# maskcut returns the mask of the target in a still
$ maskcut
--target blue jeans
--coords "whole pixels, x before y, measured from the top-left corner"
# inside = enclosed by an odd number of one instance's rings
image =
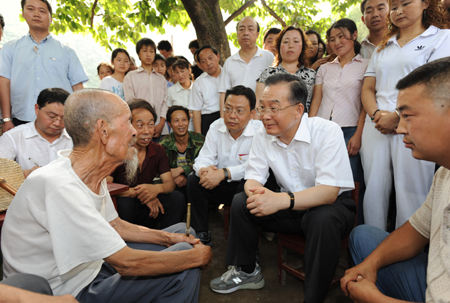
[[[427,285],[426,281],[427,263],[428,255],[422,251],[415,257],[409,260],[392,264],[378,271],[376,285],[381,292],[387,296],[402,300],[413,302],[425,302],[425,294]],[[349,245],[351,254],[355,264],[359,264],[390,234],[385,231],[369,225],[362,225],[356,227],[352,232],[350,236],[350,241]]]
[[[359,195],[357,219],[357,225],[364,224],[363,207],[363,200],[365,189],[364,173],[361,160],[359,152],[358,154],[349,158],[353,176],[354,181],[359,183]],[[356,132],[357,126],[353,127],[343,127],[341,128],[343,132],[346,146],[348,146],[349,141]]]

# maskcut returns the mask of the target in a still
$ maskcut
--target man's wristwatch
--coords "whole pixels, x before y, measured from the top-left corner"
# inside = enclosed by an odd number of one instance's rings
[[[12,119],[10,118],[4,118],[0,119],[0,124],[4,124],[6,122],[12,121]]]
[[[225,168],[223,168],[225,179],[226,180],[230,179],[229,178],[229,174],[227,169]]]

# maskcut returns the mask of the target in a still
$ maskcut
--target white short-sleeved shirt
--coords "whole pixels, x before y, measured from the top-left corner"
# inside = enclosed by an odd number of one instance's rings
[[[398,90],[395,88],[398,81],[407,75],[416,68],[430,62],[441,58],[450,56],[450,30],[446,29],[440,29],[434,26],[431,26],[417,37],[402,47],[398,46],[396,36],[393,36],[388,42],[387,46],[381,52],[375,51],[372,56],[364,76],[376,77],[376,97],[378,109],[394,112],[396,105]]]
[[[182,106],[186,108],[188,108],[189,98],[190,98],[191,90],[193,85],[192,81],[190,86],[188,89],[184,89],[178,81],[177,83],[169,88],[168,89],[168,93],[167,106],[170,107],[174,105]]]
[[[375,45],[369,41],[368,36],[366,36],[361,42],[361,46],[360,55],[365,59],[370,59],[376,48],[376,45]]]
[[[194,163],[193,168],[197,176],[199,171],[202,167],[207,167],[213,164],[219,168],[228,168],[232,177],[229,181],[238,181],[244,178],[244,174],[248,161],[249,152],[252,144],[252,141],[256,131],[262,127],[262,122],[258,120],[250,120],[240,137],[235,140],[230,134],[222,117],[212,123],[206,136],[204,144],[199,154]]]
[[[103,78],[100,84],[100,88],[103,89],[113,92],[124,100],[125,100],[124,89],[123,83],[110,76],[106,76],[108,77]]]
[[[23,170],[32,168],[36,165],[28,159],[31,158],[37,162],[40,166],[44,166],[56,159],[58,150],[73,149],[73,141],[64,128],[59,138],[52,143],[43,138],[36,129],[35,122],[29,122],[29,123],[17,126],[0,136],[0,157],[14,160],[21,166]]]
[[[259,47],[254,57],[250,61],[249,63],[245,62],[240,56],[238,52],[230,57],[225,61],[220,79],[219,88],[219,93],[225,93],[226,90],[237,85],[243,85],[250,88],[255,92],[256,86],[256,81],[263,71],[272,64],[274,60],[274,56],[272,52],[261,49]]]
[[[293,140],[287,145],[280,141],[276,136],[268,135],[264,127],[259,129],[254,138],[244,179],[253,179],[264,185],[269,177],[269,168],[271,168],[282,191],[298,192],[319,185],[326,185],[340,187],[339,193],[354,189],[354,183],[347,150],[342,131],[339,125],[331,121],[316,117],[309,118],[305,112]]]
[[[189,110],[197,111],[201,111],[202,115],[218,112],[220,111],[220,94],[218,91],[218,87],[221,75],[223,70],[221,68],[221,72],[218,77],[214,77],[205,72],[198,77],[193,84],[189,100],[188,107]]]
[[[109,257],[127,245],[109,223],[118,216],[108,192],[106,178],[102,181],[99,195],[92,192],[80,179],[72,169],[71,162],[68,157],[71,151],[59,151],[57,160],[31,174],[19,189],[8,210],[3,227],[1,242],[4,264],[3,269],[6,278],[18,273],[27,273],[42,276],[48,281],[55,295],[71,294],[75,296],[94,279],[100,270],[104,258]]]

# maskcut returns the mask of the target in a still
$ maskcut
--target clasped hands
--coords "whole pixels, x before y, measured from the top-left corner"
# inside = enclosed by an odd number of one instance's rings
[[[399,121],[399,118],[396,112],[391,112],[383,110],[378,112],[377,112],[375,116],[373,121],[376,123],[375,128],[383,134],[397,134],[396,129],[398,125]]]
[[[345,276],[340,281],[342,291],[343,291],[347,297],[348,295],[355,303],[384,302],[383,296],[385,297],[378,289],[375,284],[377,279],[377,271],[363,262],[355,267],[349,269],[345,272]]]
[[[247,207],[250,211],[250,213],[258,217],[266,216],[277,212],[282,209],[286,209],[285,202],[289,201],[289,196],[285,193],[277,193],[270,190],[264,187],[260,186],[256,186],[248,189],[251,194],[247,200]]]
[[[224,171],[222,169],[218,169],[215,165],[211,165],[211,166],[201,168],[198,173],[200,179],[199,184],[206,189],[212,190],[213,189],[219,185],[221,181],[225,179]]]
[[[141,202],[142,204],[146,204],[150,210],[149,217],[154,218],[158,216],[160,212],[164,215],[164,208],[157,197],[157,195],[161,193],[160,185],[148,184],[141,184],[133,188],[130,188],[125,194],[130,197],[135,198],[137,197]]]

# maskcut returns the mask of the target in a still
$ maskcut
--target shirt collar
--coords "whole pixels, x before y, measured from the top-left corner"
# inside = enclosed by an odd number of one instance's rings
[[[33,137],[38,136],[44,139],[37,130],[36,127],[35,122],[36,124],[36,120],[27,124],[29,124],[29,127],[28,127],[25,135],[25,139],[28,139]],[[63,136],[69,139],[71,139],[71,138],[64,127],[58,139],[55,139],[58,140]],[[55,142],[57,141],[53,141]]]
[[[422,34],[417,37],[424,37],[431,36],[435,34],[439,31],[439,28],[436,27],[432,25],[430,25]],[[394,42],[398,44],[397,41],[397,35],[394,35],[388,40],[387,45]]]
[[[298,128],[293,140],[298,141],[302,141],[309,144],[311,143],[311,137],[308,120],[308,114],[304,113],[301,119],[300,125]],[[278,137],[274,136],[271,136],[271,143],[275,142],[279,145],[282,146],[286,146],[286,144],[280,141]]]
[[[40,41],[42,42],[37,43],[28,31],[28,36],[32,41],[33,42],[37,44],[40,44],[45,43],[50,40],[52,39],[52,34],[50,33],[47,37],[42,40]]]
[[[361,59],[363,59],[360,54],[357,54],[355,57],[354,56],[350,62],[357,61],[362,62],[363,60]],[[340,62],[339,57],[336,57],[335,60],[332,61],[332,64],[340,64]]]
[[[150,158],[156,155],[156,153],[155,149],[153,145],[154,144],[151,140],[149,144],[147,147],[146,154],[146,158]]]
[[[263,50],[257,46],[256,46],[257,48],[257,52],[255,54],[253,58],[262,57],[263,57],[263,54],[264,50]],[[242,60],[240,56],[239,51],[235,53],[232,57],[233,60],[236,60],[241,61]]]
[[[146,70],[141,66],[139,66],[136,70],[136,72],[139,72],[137,73],[142,72],[147,72],[147,70]],[[155,73],[157,72],[153,69],[152,68],[152,72],[149,74]]]
[[[370,36],[368,35],[366,36],[365,36],[363,40],[362,39],[361,44],[366,44],[366,43],[375,47],[376,47],[373,43],[372,44],[368,38]]]
[[[188,89],[184,89],[178,81],[175,85],[176,89],[176,91],[177,93],[181,91],[191,90],[193,84],[192,82],[192,80]]]

